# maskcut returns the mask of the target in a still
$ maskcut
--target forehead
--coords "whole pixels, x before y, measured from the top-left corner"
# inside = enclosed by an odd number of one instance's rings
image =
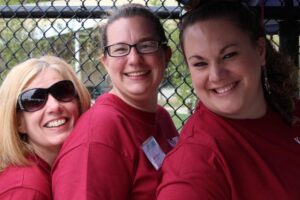
[[[143,17],[139,16],[135,16],[133,17],[125,17],[118,19],[110,24],[107,29],[107,36],[108,42],[109,44],[113,43],[124,42],[130,43],[128,42],[136,42],[145,39],[159,39],[158,36],[159,38],[157,31],[154,26],[154,24],[150,19]]]
[[[189,46],[195,46],[195,44],[204,48],[208,48],[213,45],[221,47],[230,43],[236,43],[243,42],[251,40],[250,39],[247,34],[240,29],[233,23],[226,19],[216,18],[218,19],[212,19],[201,21],[196,22],[186,28],[184,35],[183,41],[185,48],[189,48]]]
[[[46,88],[50,87],[53,84],[63,79],[62,75],[56,70],[52,68],[46,68],[46,69],[38,73],[27,85],[24,89],[39,88]]]

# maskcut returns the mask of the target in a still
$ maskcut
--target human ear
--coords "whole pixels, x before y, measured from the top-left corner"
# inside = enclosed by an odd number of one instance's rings
[[[266,65],[265,61],[266,63],[266,39],[262,37],[260,37],[257,42],[258,52],[260,58],[261,66],[265,66]]]
[[[107,62],[107,56],[103,54],[102,54],[99,59],[102,65],[106,70],[106,72],[108,67]]]
[[[17,127],[18,125],[17,129],[19,133],[23,133],[23,134],[27,133],[27,129],[25,121],[23,114],[18,114],[17,121]]]

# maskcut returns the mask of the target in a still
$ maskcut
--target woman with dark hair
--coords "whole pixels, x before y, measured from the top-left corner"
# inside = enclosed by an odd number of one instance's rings
[[[107,200],[119,200],[123,199],[138,200],[155,200],[155,192],[161,176],[160,166],[165,155],[172,147],[172,138],[177,136],[177,131],[168,112],[157,104],[158,89],[164,75],[165,69],[171,57],[171,51],[166,39],[163,28],[158,18],[149,10],[142,6],[135,4],[130,4],[121,7],[110,16],[103,30],[102,43],[104,47],[103,54],[100,59],[112,82],[112,89],[98,98],[92,108],[80,119],[71,136],[64,144],[53,169],[53,187],[54,199]]]
[[[186,62],[190,71],[194,88],[200,100],[195,111],[183,128],[177,145],[166,158],[163,164],[163,178],[157,192],[159,200],[205,199],[228,200],[233,199],[237,200],[282,199],[297,200],[300,196],[300,126],[299,119],[300,115],[299,100],[298,69],[285,57],[277,52],[265,36],[264,30],[256,15],[245,5],[238,1],[220,1],[201,1],[200,5],[186,13],[181,22],[181,32],[180,39]]]

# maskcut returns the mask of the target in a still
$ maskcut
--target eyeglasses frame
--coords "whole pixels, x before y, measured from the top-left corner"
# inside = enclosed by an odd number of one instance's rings
[[[157,52],[161,47],[162,46],[167,45],[168,42],[166,41],[149,40],[148,40],[147,41],[143,41],[139,42],[136,43],[131,45],[132,44],[122,43],[118,43],[110,45],[104,47],[104,53],[106,53],[111,57],[123,57],[129,55],[131,51],[132,47],[134,47],[136,49],[137,53],[142,54],[149,54]],[[128,53],[123,55],[117,56],[111,55],[109,49],[112,46],[117,45],[119,44],[123,44],[128,46],[129,48],[128,52],[126,52]],[[143,42],[157,42],[157,49],[154,51],[149,52],[145,53],[144,52],[140,52],[137,47],[138,43],[139,44]]]
[[[50,86],[51,87],[45,88],[32,88],[24,91],[19,94],[17,101],[17,110],[19,110],[27,112],[34,112],[43,108],[47,102],[48,98],[49,93],[50,94],[53,95],[50,93],[50,89],[55,85],[61,82],[67,82],[71,83],[74,89],[74,94],[72,100],[68,101],[63,101],[54,97],[54,98],[60,102],[69,102],[76,98],[77,94],[76,89],[73,82],[70,80],[60,80],[62,81],[58,81]],[[28,110],[23,106],[21,97],[22,97],[23,94],[31,90],[36,90],[39,89],[46,90],[47,92],[47,98],[46,96],[45,101],[41,106],[41,107],[35,110],[31,111]]]

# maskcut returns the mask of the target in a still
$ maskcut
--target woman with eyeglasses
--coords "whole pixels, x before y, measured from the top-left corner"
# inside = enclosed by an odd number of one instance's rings
[[[92,108],[80,118],[76,127],[69,138],[65,142],[54,166],[52,179],[54,199],[71,200],[97,200],[101,199],[110,200],[154,200],[156,188],[159,182],[161,173],[160,167],[166,153],[170,151],[175,142],[174,138],[178,135],[177,131],[168,112],[157,104],[158,89],[171,56],[171,52],[162,26],[158,18],[151,11],[140,5],[134,4],[129,4],[121,7],[109,17],[102,33],[103,54],[100,59],[112,81],[112,89],[98,98]]]
[[[296,200],[300,198],[300,122],[298,70],[286,57],[278,53],[267,39],[257,16],[245,5],[238,1],[219,1],[203,1],[199,7],[187,12],[181,21],[181,33],[180,37],[181,45],[191,76],[194,88],[199,99],[198,106],[183,128],[177,145],[168,155],[164,161],[162,169],[163,173],[162,182],[157,191],[157,200],[197,200],[201,199],[210,200],[264,200],[268,199],[277,200]]]
[[[12,68],[7,75],[0,88],[0,178],[0,200],[52,200],[51,187],[51,167],[63,142],[70,133],[80,115],[90,107],[90,96],[87,90],[77,77],[71,66],[61,59],[53,56],[42,56],[44,57],[30,59]]]

